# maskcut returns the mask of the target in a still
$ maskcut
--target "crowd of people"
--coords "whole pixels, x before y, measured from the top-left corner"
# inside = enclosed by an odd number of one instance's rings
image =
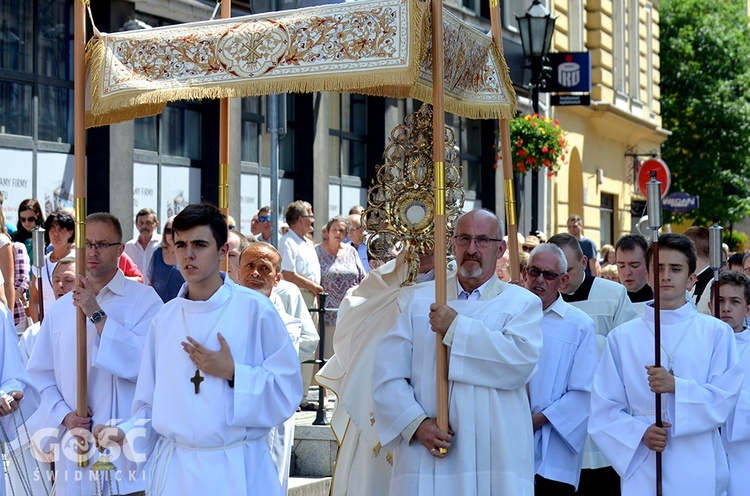
[[[0,421],[5,442],[18,437],[7,454],[8,485],[43,495],[54,480],[56,494],[96,494],[96,484],[110,485],[98,494],[286,494],[296,411],[325,408],[306,399],[315,371],[308,363],[321,345],[329,363],[316,377],[338,395],[336,415],[350,419],[342,436],[331,494],[383,495],[500,494],[529,495],[604,494],[653,494],[656,453],[663,453],[662,483],[667,494],[744,494],[747,476],[741,466],[750,456],[750,387],[743,382],[750,313],[750,255],[725,253],[719,285],[719,319],[713,318],[713,272],[709,266],[708,229],[699,227],[661,236],[659,270],[652,266],[652,247],[641,235],[627,234],[598,253],[579,216],[570,216],[566,232],[547,237],[539,230],[519,240],[520,280],[512,281],[503,223],[491,212],[479,209],[461,215],[454,224],[447,304],[436,304],[433,254],[421,253],[419,285],[404,286],[406,259],[369,260],[361,206],[352,207],[349,215],[331,217],[321,231],[322,243],[314,243],[315,218],[311,204],[297,200],[286,207],[276,246],[271,243],[271,206],[260,208],[247,235],[238,231],[235,221],[209,204],[190,205],[160,226],[156,213],[145,207],[134,216],[135,237],[124,241],[120,220],[108,213],[91,213],[86,220],[86,268],[76,268],[74,214],[60,210],[45,216],[35,199],[20,203],[17,227],[10,233],[0,216],[0,295],[3,330],[0,342]],[[437,425],[435,335],[449,350],[449,428]],[[87,412],[78,410],[76,316],[79,310],[87,317]],[[108,450],[120,476],[99,482],[89,466],[81,468],[75,446],[88,436],[88,458],[99,448]],[[662,364],[654,366],[655,313],[652,287],[660,290]],[[45,227],[45,245],[41,252],[31,244],[33,228]],[[663,395],[660,423],[655,421],[654,392]],[[325,312],[309,312],[320,305],[325,292]]]

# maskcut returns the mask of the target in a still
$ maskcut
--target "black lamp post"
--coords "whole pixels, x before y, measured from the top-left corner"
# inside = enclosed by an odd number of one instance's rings
[[[539,114],[539,90],[545,86],[545,70],[549,70],[545,67],[546,57],[550,51],[556,18],[552,16],[549,10],[538,0],[534,0],[524,16],[520,17],[516,16],[524,55],[530,62],[531,76],[530,84],[533,112]],[[538,230],[538,199],[539,193],[538,174],[532,174],[531,225],[532,230]]]
[[[556,18],[552,16],[549,10],[538,0],[534,0],[524,16],[520,17],[516,16],[523,50],[525,58],[530,60],[531,76],[532,103],[535,114],[539,112],[539,88],[544,86],[546,80],[543,76],[545,60],[550,51]]]

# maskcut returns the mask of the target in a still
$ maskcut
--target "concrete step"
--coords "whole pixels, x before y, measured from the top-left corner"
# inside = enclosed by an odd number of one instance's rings
[[[313,425],[317,417],[317,412],[304,411],[295,413],[295,433],[291,461],[290,472],[291,476],[312,477],[328,477],[332,476],[338,448],[338,444],[329,425]],[[330,420],[336,399],[334,394],[330,392],[326,406],[326,423]],[[308,401],[318,403],[318,391],[316,387],[309,390]]]
[[[318,478],[314,477],[290,477],[287,496],[328,496],[330,490],[331,478],[327,477]]]

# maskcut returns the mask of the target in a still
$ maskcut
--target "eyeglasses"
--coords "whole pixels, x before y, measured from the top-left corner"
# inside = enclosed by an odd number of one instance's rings
[[[19,220],[23,223],[32,222],[36,222],[36,217],[34,216],[30,217],[26,218],[28,217],[19,216]]]
[[[228,225],[228,229],[231,230],[235,230],[236,226],[237,225]]]
[[[164,234],[172,234],[173,231],[171,227],[166,227],[164,230]]]
[[[472,240],[478,248],[484,248],[488,247],[491,241],[498,242],[503,240],[500,239],[490,238],[486,236],[479,236],[459,235],[457,236],[453,236],[459,246],[466,247],[470,245]]]
[[[87,249],[92,249],[97,251],[101,251],[103,249],[108,247],[121,245],[123,243],[103,243],[105,242],[98,243],[94,243],[86,242],[85,245]]]
[[[532,249],[535,247],[529,246],[522,246],[522,251],[525,252],[529,253],[534,250]]]
[[[539,275],[543,275],[545,280],[552,281],[564,274],[559,274],[552,271],[546,270],[542,270],[537,267],[533,266],[528,266],[526,269],[528,275],[535,278],[539,276]]]
[[[750,267],[747,267],[743,268],[743,273],[746,275],[750,276]]]
[[[258,218],[258,222],[262,223],[266,222],[270,222],[271,218],[271,216],[259,216]]]
[[[314,218],[314,215],[310,214],[312,215],[303,215],[299,217],[303,218]]]

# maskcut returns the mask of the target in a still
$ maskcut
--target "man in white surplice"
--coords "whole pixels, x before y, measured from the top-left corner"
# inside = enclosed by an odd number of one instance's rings
[[[54,302],[47,311],[27,366],[31,379],[42,395],[39,418],[48,419],[46,427],[57,431],[57,436],[48,435],[34,438],[42,452],[49,452],[57,443],[60,447],[55,450],[55,483],[57,495],[95,495],[95,475],[89,470],[93,462],[79,469],[75,449],[71,449],[71,435],[75,436],[81,429],[89,430],[92,424],[114,422],[129,416],[148,327],[162,305],[162,301],[151,286],[128,280],[117,266],[123,249],[121,227],[118,219],[109,213],[93,213],[86,218],[86,277],[78,275],[82,284]],[[87,319],[88,416],[79,416],[75,409],[77,404],[76,343],[76,308],[81,308]],[[120,489],[122,494],[143,491],[146,484],[143,478],[128,477],[128,473],[120,473]],[[123,468],[123,461],[116,457],[112,460],[119,470]],[[111,489],[105,486],[105,495]],[[91,445],[90,455],[95,451]]]
[[[434,495],[534,495],[533,440],[530,409],[525,386],[535,369],[542,345],[541,304],[538,298],[521,288],[500,282],[495,274],[495,263],[506,249],[501,221],[489,211],[475,210],[460,217],[456,223],[453,246],[458,265],[458,276],[448,285],[449,305],[434,304],[435,285],[430,283],[417,290],[392,330],[384,336],[377,348],[373,379],[375,418],[383,447],[394,450],[390,494],[407,496]],[[435,332],[449,348],[449,433],[439,429],[436,423]]]
[[[598,359],[594,322],[587,314],[562,300],[559,287],[567,282],[567,260],[562,250],[554,244],[544,243],[533,249],[523,273],[523,287],[540,297],[545,315],[542,322],[543,344],[537,372],[532,378],[528,386],[534,433],[536,483],[535,496],[559,496],[575,494],[580,476],[590,405],[590,389]]]
[[[235,284],[219,270],[219,262],[227,253],[227,225],[220,211],[209,203],[187,206],[172,222],[177,262],[186,282],[177,297],[166,304],[153,321],[149,332],[133,404],[133,417],[118,428],[95,427],[94,434],[100,444],[107,447],[124,443],[124,450],[142,471],[148,455],[148,495],[166,495],[246,494],[281,495],[282,489],[265,437],[272,428],[282,423],[294,413],[301,394],[301,380],[296,352],[278,313],[267,297]]]
[[[652,259],[653,246],[648,248],[649,284],[660,291],[661,367],[654,367],[654,306],[648,303],[642,316],[614,329],[608,336],[605,350],[595,373],[592,391],[592,406],[588,429],[592,438],[620,475],[623,496],[641,496],[655,493],[655,452],[662,452],[662,493],[669,495],[725,495],[728,478],[727,462],[718,429],[727,419],[736,403],[743,379],[732,330],[726,323],[697,311],[694,305],[686,300],[686,289],[695,282],[696,257],[694,244],[685,235],[663,234],[659,240],[659,268],[654,271]],[[655,425],[654,395],[661,392],[663,428]]]

